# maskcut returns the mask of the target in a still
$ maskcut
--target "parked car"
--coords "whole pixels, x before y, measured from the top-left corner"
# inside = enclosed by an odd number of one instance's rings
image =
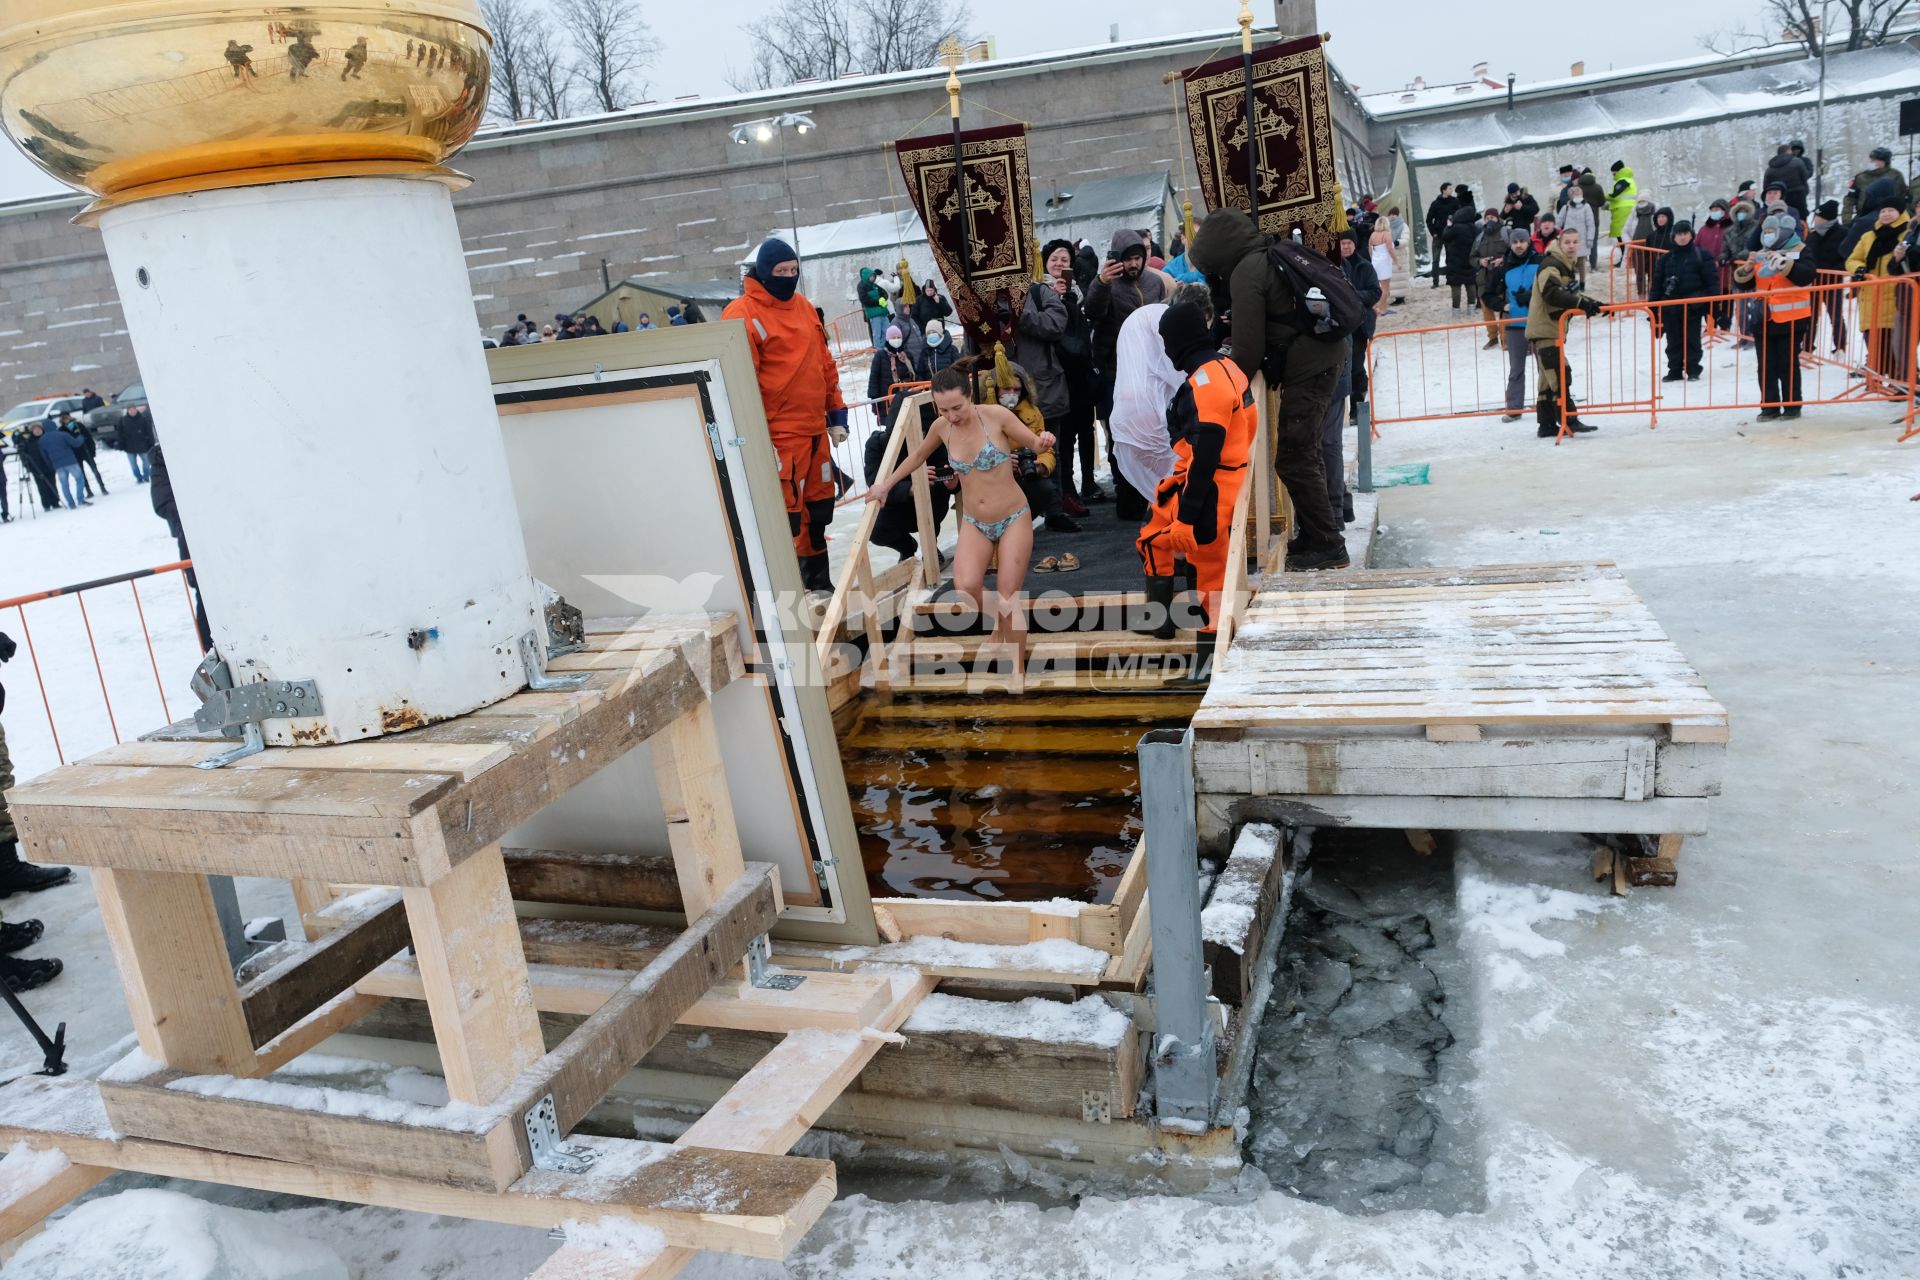
[[[117,441],[119,423],[129,410],[137,406],[143,408],[147,407],[147,397],[142,382],[130,384],[112,397],[109,402],[86,415],[86,423],[94,432],[98,443],[104,447],[114,445]]]
[[[56,416],[63,409],[78,415],[82,398],[78,395],[63,395],[24,402],[13,407],[0,417],[0,435],[10,436],[14,429],[25,425],[35,420],[41,420]]]

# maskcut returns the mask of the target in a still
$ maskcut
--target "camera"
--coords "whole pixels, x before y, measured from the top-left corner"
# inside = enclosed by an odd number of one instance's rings
[[[1015,474],[1018,479],[1024,480],[1033,478],[1040,473],[1035,452],[1030,449],[1022,448],[1014,451],[1012,457]]]

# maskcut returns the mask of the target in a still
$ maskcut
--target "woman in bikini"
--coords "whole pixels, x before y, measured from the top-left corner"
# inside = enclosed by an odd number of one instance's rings
[[[898,480],[914,474],[940,446],[945,445],[954,471],[960,476],[962,522],[953,567],[955,588],[985,614],[984,574],[998,551],[993,632],[988,644],[1014,643],[1017,654],[1024,640],[1025,625],[1015,626],[1016,601],[1028,568],[1033,542],[1033,517],[1012,465],[1012,452],[1023,447],[1040,453],[1055,447],[1052,432],[1033,433],[1015,414],[996,404],[976,405],[970,395],[970,373],[958,366],[941,370],[930,382],[937,417],[920,445],[889,474],[869,488],[866,501],[880,502]]]

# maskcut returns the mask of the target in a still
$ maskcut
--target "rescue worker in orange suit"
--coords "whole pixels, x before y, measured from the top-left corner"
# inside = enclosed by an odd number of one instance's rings
[[[826,541],[837,494],[831,444],[847,439],[847,410],[839,385],[839,376],[816,308],[798,291],[799,261],[793,247],[776,238],[764,242],[743,285],[743,295],[726,306],[722,318],[742,320],[746,326],[771,440],[778,458],[779,473],[804,589],[832,592]]]
[[[1168,409],[1168,428],[1176,461],[1173,472],[1158,484],[1150,517],[1137,539],[1147,583],[1149,633],[1166,640],[1176,633],[1172,612],[1178,557],[1191,565],[1207,616],[1197,636],[1196,677],[1208,670],[1226,580],[1234,512],[1255,440],[1258,417],[1248,378],[1233,360],[1222,356],[1211,336],[1211,318],[1191,301],[1170,305],[1159,321],[1159,333],[1170,362],[1188,376]]]

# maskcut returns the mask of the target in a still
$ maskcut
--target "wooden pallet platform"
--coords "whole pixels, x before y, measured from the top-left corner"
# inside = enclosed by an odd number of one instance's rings
[[[0,1209],[0,1246],[105,1169],[141,1169],[309,1195],[537,1225],[612,1219],[655,1227],[681,1262],[698,1248],[780,1258],[832,1200],[832,1165],[783,1155],[883,1044],[934,982],[921,974],[780,974],[766,957],[766,938],[782,910],[777,869],[743,859],[709,694],[744,672],[733,620],[702,617],[595,624],[587,648],[552,663],[587,675],[581,689],[523,693],[455,720],[386,739],[340,746],[269,750],[214,772],[191,767],[221,744],[169,735],[120,747],[32,782],[10,797],[30,857],[89,865],[141,1048],[53,1102],[18,1083],[0,1092],[0,1113],[28,1146],[57,1149],[75,1173],[25,1179]],[[649,744],[671,851],[627,889],[671,898],[685,926],[518,921],[501,836],[640,743]],[[605,1094],[679,1023],[784,1037],[677,1145],[571,1136]],[[393,999],[423,1001],[450,1102],[430,1108],[275,1077],[290,1061]],[[206,876],[211,873],[294,877],[311,932],[241,987],[229,969]],[[582,1018],[558,1043],[546,1044],[539,1017],[548,1010]]]
[[[1199,821],[1204,841],[1217,846],[1236,823],[1256,818],[1309,826],[1346,825],[1427,830],[1498,829],[1698,834],[1705,830],[1708,798],[1718,793],[1728,731],[1728,714],[1614,565],[1584,563],[1357,571],[1290,576],[1256,595],[1193,720]]]

